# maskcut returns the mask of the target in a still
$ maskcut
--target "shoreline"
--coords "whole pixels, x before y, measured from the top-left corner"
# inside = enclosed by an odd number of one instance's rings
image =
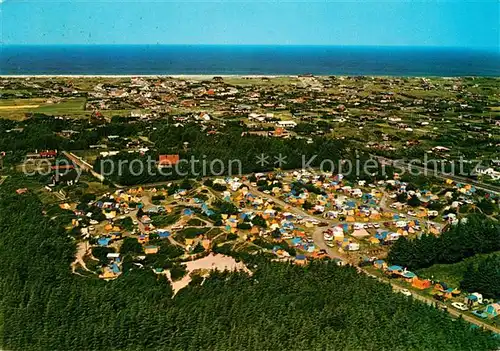
[[[271,79],[276,78],[324,77],[329,77],[333,76],[338,78],[355,77],[390,78],[412,78],[416,79],[425,78],[440,78],[444,79],[465,78],[486,78],[499,79],[500,75],[496,76],[492,75],[459,75],[455,76],[421,75],[402,75],[352,74],[122,74],[35,74],[0,74],[0,78],[18,78],[22,79],[31,78],[73,78],[78,79],[101,78],[115,79],[124,78],[163,78],[186,79],[213,79],[214,77],[231,78],[246,78],[250,79],[267,78]]]
[[[124,75],[116,74],[23,74],[19,75],[15,74],[0,74],[0,78],[29,78],[33,77],[42,78],[51,78],[55,77],[60,78],[132,78],[136,77],[155,78],[197,78],[195,77],[204,78],[222,77],[225,78],[268,78],[291,77],[299,77],[299,75],[289,74],[285,74],[281,75],[277,74],[273,75],[259,74],[254,75],[250,74],[122,74]],[[315,75],[318,76],[330,76],[328,75]]]

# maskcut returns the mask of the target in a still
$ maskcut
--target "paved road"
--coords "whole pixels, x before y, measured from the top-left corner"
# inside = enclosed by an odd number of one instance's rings
[[[381,156],[371,155],[375,159],[381,162],[381,163],[398,167],[408,170],[412,169],[417,170],[426,175],[433,176],[443,179],[451,179],[458,182],[474,185],[478,189],[494,193],[498,195],[500,194],[500,187],[477,181],[467,178],[459,176],[444,174],[440,171],[429,168],[424,168],[424,167],[407,163],[401,160],[394,160],[386,158]]]
[[[326,245],[323,236],[323,228],[319,227],[316,227],[313,233],[312,238],[316,246],[325,250],[330,258],[336,258],[355,266],[359,272],[374,277],[384,283],[389,284],[397,291],[404,289],[404,287],[387,278],[377,277],[357,265],[356,258],[350,257],[345,253],[341,253]],[[264,197],[271,199],[277,204],[281,206],[288,206],[287,211],[306,218],[315,218],[301,209],[296,207],[290,206],[283,201],[276,197],[259,191],[254,187],[247,183],[246,184],[252,192]],[[463,319],[471,323],[500,334],[500,329],[486,323],[476,318],[449,307],[448,312],[453,316],[457,317],[462,316]],[[412,297],[430,305],[435,305],[437,301],[412,291]],[[325,219],[321,221],[333,224],[338,224],[338,221]]]
[[[100,174],[95,171],[94,170],[92,165],[85,161],[81,158],[74,154],[63,150],[62,154],[66,157],[81,169],[81,170],[90,172],[97,179],[102,182],[106,178]]]

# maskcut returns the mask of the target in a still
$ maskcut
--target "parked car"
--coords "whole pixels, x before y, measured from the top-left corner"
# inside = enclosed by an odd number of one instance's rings
[[[444,304],[439,303],[441,304],[437,305],[437,308],[441,310],[446,312],[447,310],[448,312],[448,307]]]
[[[453,302],[451,305],[455,308],[462,311],[466,311],[468,310],[467,306],[463,303],[459,302]]]
[[[376,229],[380,228],[380,225],[377,223],[375,223],[374,226],[374,228],[378,228]]]
[[[411,292],[407,289],[401,289],[399,292],[404,295],[407,296],[412,296]]]
[[[476,311],[472,311],[471,313],[476,316],[480,318],[484,319],[488,318],[488,315],[483,311],[485,310],[474,310]]]

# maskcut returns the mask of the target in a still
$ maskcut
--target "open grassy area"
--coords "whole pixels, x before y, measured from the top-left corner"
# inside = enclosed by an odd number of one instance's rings
[[[50,102],[51,99],[40,98],[18,99],[4,99],[0,100],[0,118],[3,118],[15,120],[23,120],[26,113],[41,113],[49,115],[64,116],[75,118],[85,118],[90,116],[91,111],[85,110],[86,99],[83,97],[75,97],[73,98],[64,98],[60,101],[56,102]],[[123,109],[119,110],[103,110],[102,113],[105,117],[110,118],[114,116],[129,116],[132,109]]]
[[[9,119],[18,120],[24,119],[26,113],[42,113],[50,115],[62,115],[81,118],[90,112],[85,111],[85,98],[81,97],[77,97],[75,98],[65,98],[58,102],[50,102],[50,99],[35,98],[31,99],[6,99],[0,100],[0,117]]]
[[[500,252],[494,252],[496,253],[482,255],[478,255],[469,258],[461,262],[453,264],[438,264],[428,268],[418,270],[416,273],[420,276],[425,278],[429,278],[434,277],[434,280],[437,280],[445,282],[454,287],[458,287],[465,271],[467,267],[470,263],[476,265],[487,257],[489,256],[500,255]]]
[[[83,113],[85,108],[85,103],[86,99],[81,97],[76,98],[69,98],[57,103],[41,105],[36,109],[32,112],[37,112],[41,113],[59,115],[71,115]]]

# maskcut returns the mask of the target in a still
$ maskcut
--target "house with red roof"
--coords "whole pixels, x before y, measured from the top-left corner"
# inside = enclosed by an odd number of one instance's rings
[[[177,154],[170,154],[168,155],[160,155],[159,158],[158,166],[161,167],[165,167],[172,166],[178,163],[180,159],[179,155]]]

